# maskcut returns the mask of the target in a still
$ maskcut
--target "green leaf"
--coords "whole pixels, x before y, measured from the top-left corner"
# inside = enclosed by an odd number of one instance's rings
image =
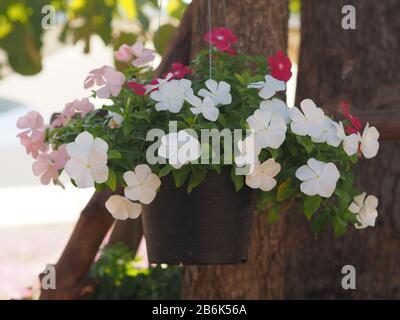
[[[291,184],[292,183],[292,179],[293,178],[289,177],[279,185],[277,193],[277,200],[281,202],[286,200],[291,196],[294,191],[294,189]]]
[[[272,158],[277,159],[279,152],[277,149],[268,148],[268,150],[270,153],[272,157]]]
[[[236,167],[234,166],[232,166],[231,173],[231,179],[234,184],[236,191],[237,191],[241,190],[244,184],[244,176],[242,175],[236,175],[235,171]]]
[[[315,145],[311,140],[310,138],[297,135],[296,134],[296,139],[300,145],[304,147],[307,153],[310,154],[314,149]]]
[[[305,196],[303,207],[304,213],[308,220],[312,220],[311,219],[314,214],[319,208],[321,204],[321,197],[318,195],[314,195],[316,196]]]
[[[105,110],[109,111],[122,115],[124,114],[120,107],[113,105],[109,105],[111,106],[103,106],[102,109]]]
[[[172,170],[173,178],[174,176],[175,186],[178,188],[182,186],[185,182],[187,179],[190,172],[190,165],[186,165],[179,169]]]
[[[338,195],[338,198],[346,203],[349,203],[351,200],[351,196],[345,191],[341,190],[337,188],[336,188],[335,192],[334,192],[337,197]]]
[[[162,168],[161,169],[158,174],[158,175],[160,178],[166,176],[170,173],[173,168],[171,165],[168,164],[166,165]]]
[[[108,181],[107,179],[106,183],[112,191],[115,191],[116,189],[117,181],[115,173],[112,169],[109,169]]]
[[[122,157],[121,153],[119,151],[115,150],[109,150],[108,153],[108,159],[121,159]]]
[[[189,193],[196,187],[202,183],[206,176],[207,170],[203,165],[194,165],[190,168],[192,168],[192,173],[189,180],[187,187],[187,192]]]
[[[151,122],[150,117],[150,113],[147,111],[138,111],[133,113],[132,112],[132,117],[139,119],[142,119],[148,122],[149,123]]]
[[[329,212],[325,211],[317,215],[311,222],[311,230],[315,237],[315,239],[324,228],[325,228],[329,221],[330,217]]]
[[[332,221],[334,231],[336,236],[340,236],[344,234],[345,233],[347,228],[348,222],[343,219],[342,218],[338,213],[337,215],[335,215]]]

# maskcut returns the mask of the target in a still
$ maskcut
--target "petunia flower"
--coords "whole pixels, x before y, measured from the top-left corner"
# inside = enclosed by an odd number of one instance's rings
[[[37,130],[32,132],[30,137],[27,133],[20,134],[19,136],[21,144],[25,147],[27,154],[31,154],[34,159],[38,158],[39,152],[45,152],[48,150],[48,146],[45,142],[45,132],[42,130]]]
[[[128,171],[124,173],[123,177],[127,185],[124,190],[125,197],[129,199],[134,201],[138,201],[144,204],[150,204],[155,198],[157,189],[161,186],[161,181],[157,175],[153,174],[150,168],[147,164],[140,164],[135,167],[134,171]]]
[[[129,45],[125,44],[122,44],[117,51],[114,52],[114,56],[117,61],[128,63],[132,58],[132,49]]]
[[[109,128],[113,129],[118,128],[120,127],[124,119],[124,117],[120,114],[116,112],[108,111],[108,115],[110,116],[110,119],[108,123]]]
[[[179,62],[175,62],[177,63],[172,63],[171,68],[172,69],[168,72],[172,74],[174,79],[181,79],[185,77],[187,75],[192,73],[191,69],[187,66],[186,66]],[[164,75],[165,78],[168,74],[168,73]]]
[[[346,135],[344,127],[342,122],[338,122],[340,123],[334,126],[336,126],[336,134],[338,138],[342,141],[343,141],[343,148],[347,155],[351,156],[357,153],[357,152],[359,148],[359,135],[355,134]]]
[[[153,61],[155,57],[155,51],[151,49],[144,48],[143,44],[142,43],[138,41],[131,48],[132,55],[136,58],[132,61],[132,66],[138,67],[142,66],[149,62]]]
[[[354,197],[352,202],[349,207],[349,211],[357,215],[357,219],[359,223],[354,225],[358,229],[362,229],[371,226],[371,227],[375,226],[375,221],[378,215],[377,209],[378,205],[378,200],[375,196],[371,195],[366,197],[366,193],[364,192],[359,195]]]
[[[342,141],[343,140],[339,138],[337,134],[337,129],[339,125],[330,118],[327,116],[325,116],[323,124],[322,132],[320,136],[311,138],[312,141],[318,143],[323,143],[325,142],[329,145],[334,147],[338,147]]]
[[[290,108],[289,115],[292,121],[291,124],[291,129],[293,133],[303,136],[307,135],[311,137],[318,138],[322,133],[324,127],[325,117],[324,113],[321,109],[316,106],[314,102],[310,99],[304,99],[300,104],[303,113],[296,107]]]
[[[151,93],[151,92],[156,90],[163,84],[174,78],[172,73],[168,73],[168,74],[163,77],[165,78],[161,78],[155,79],[150,82],[150,84],[146,85],[145,86],[146,89],[145,94]]]
[[[247,87],[247,88],[251,88],[260,89],[259,93],[258,93],[260,97],[264,99],[268,99],[275,95],[276,92],[283,91],[286,89],[286,85],[284,81],[281,81],[274,78],[270,75],[266,75],[265,77],[265,81],[257,81],[259,82],[250,83]]]
[[[161,144],[158,150],[158,155],[163,158],[168,160],[169,164],[176,169],[180,168],[187,163],[195,160],[199,158],[201,154],[201,150],[200,143],[197,139],[188,133],[184,130],[180,130],[179,132],[173,132],[163,136],[161,139]]]
[[[132,89],[135,93],[136,95],[140,96],[144,96],[146,93],[146,87],[145,85],[134,81],[131,81],[127,83],[127,86]]]
[[[35,111],[29,111],[26,115],[21,117],[18,119],[16,124],[17,128],[22,129],[26,129],[25,131],[21,132],[18,136],[25,134],[28,134],[35,131],[44,129],[44,120],[42,116],[39,112]]]
[[[61,145],[58,149],[53,151],[50,153],[41,153],[33,164],[32,166],[33,172],[36,176],[41,176],[40,180],[42,184],[47,185],[52,180],[56,180],[59,175],[59,170],[63,169],[66,163],[70,159],[66,151],[66,145]]]
[[[340,173],[333,162],[327,163],[311,158],[307,161],[307,165],[304,165],[297,169],[295,175],[299,180],[303,181],[300,185],[300,190],[305,194],[310,196],[319,195],[323,197],[329,198],[333,193],[336,187],[336,183],[340,177]]]
[[[230,94],[230,90],[231,88],[229,84],[224,81],[217,82],[214,80],[210,79],[205,82],[205,84],[208,89],[208,90],[204,89],[200,89],[198,93],[199,96],[204,97],[204,98],[209,97],[213,100],[215,105],[221,104],[222,105],[228,105],[232,103],[232,95]]]
[[[277,182],[274,178],[281,170],[281,165],[276,162],[274,158],[270,158],[261,164],[256,164],[252,173],[246,176],[246,185],[254,189],[260,189],[265,192],[272,190],[276,186]]]
[[[93,87],[94,85],[102,87],[96,91],[97,97],[107,99],[111,96],[118,96],[122,88],[123,83],[125,82],[125,78],[123,74],[112,67],[108,66],[104,66],[101,68],[90,71],[89,76],[85,79],[84,84],[85,89]]]
[[[71,159],[65,164],[65,170],[71,179],[73,179],[79,188],[86,188],[94,186],[94,182],[103,183],[107,181],[109,171],[107,165],[108,156],[107,158],[108,144],[102,139],[97,137],[95,138],[88,132],[86,131],[79,134],[76,138],[74,142],[67,144],[66,148],[67,152]]]
[[[254,130],[255,140],[258,146],[262,148],[270,147],[274,149],[279,148],[284,141],[286,137],[286,133],[287,127],[285,122],[281,115],[276,113],[269,109],[259,110],[258,108],[253,115],[247,118],[247,122],[250,128],[250,129]]]
[[[271,110],[273,114],[278,114],[284,119],[286,124],[290,124],[289,109],[285,102],[279,99],[275,98],[271,99],[273,100],[265,100],[261,102],[260,103],[260,110]]]
[[[191,81],[186,79],[182,79],[178,80],[173,80],[164,83],[159,86],[158,90],[151,92],[150,97],[156,102],[155,107],[156,111],[163,111],[167,110],[173,113],[178,113],[181,109],[185,100],[188,96],[193,94],[193,90],[191,88]]]
[[[208,120],[213,122],[216,121],[219,115],[219,110],[215,105],[214,101],[209,97],[207,97],[202,100],[194,95],[190,97],[187,100],[193,107],[190,108],[193,114],[197,115],[198,114],[202,114],[204,118]]]
[[[70,119],[70,118],[66,116],[62,113],[59,113],[51,122],[50,127],[55,128],[61,127],[65,125]]]
[[[369,123],[367,123],[364,129],[362,136],[358,133],[358,135],[360,143],[360,150],[364,156],[365,158],[369,159],[375,157],[379,149],[379,141],[378,143],[379,134],[378,130],[374,127],[369,127]]]
[[[232,53],[232,45],[236,43],[237,42],[237,38],[235,34],[229,29],[224,27],[219,27],[221,28],[215,28],[211,30],[210,30],[205,34],[203,38],[206,42],[210,43],[216,47],[219,51]]]
[[[286,82],[290,79],[292,75],[291,68],[292,65],[290,59],[284,54],[282,50],[279,50],[274,57],[273,55],[272,55],[268,57],[268,62],[271,68],[271,75],[276,79],[281,80]]]
[[[66,104],[65,107],[63,111],[63,115],[69,118],[73,117],[76,113],[78,113],[83,117],[88,113],[94,110],[94,105],[90,102],[88,98],[84,98],[80,100],[76,99],[72,102]]]
[[[136,219],[141,214],[142,208],[140,204],[132,202],[124,197],[119,195],[113,195],[106,201],[105,206],[109,212],[110,212],[114,219],[121,220],[125,220],[129,218],[132,219]]]
[[[258,157],[261,151],[261,147],[258,146],[255,141],[255,137],[254,134],[252,134],[248,136],[243,140],[238,141],[238,145],[239,153],[234,159],[235,163],[238,167],[242,167],[248,165],[250,165],[250,172],[253,172],[254,168],[254,165],[258,163]]]

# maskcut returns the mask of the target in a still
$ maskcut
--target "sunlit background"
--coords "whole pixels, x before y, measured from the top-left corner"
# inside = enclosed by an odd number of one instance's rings
[[[37,287],[38,275],[48,263],[55,263],[63,249],[82,208],[86,205],[94,190],[73,188],[64,175],[61,179],[65,184],[65,190],[58,186],[42,186],[31,170],[33,159],[28,156],[16,137],[19,131],[15,125],[18,118],[31,110],[38,110],[48,122],[52,113],[61,110],[67,102],[89,95],[83,87],[83,80],[89,71],[100,66],[114,64],[113,50],[123,43],[133,43],[138,39],[145,41],[147,46],[155,48],[159,54],[158,62],[189,1],[177,0],[164,0],[159,11],[160,2],[156,0],[60,0],[56,1],[30,0],[1,0],[0,5],[0,162],[0,299],[28,297],[33,293],[28,287]],[[296,62],[299,40],[298,1],[291,1],[289,56]],[[55,26],[46,31],[41,24],[43,16],[41,8],[50,3],[57,11]],[[293,66],[294,75],[288,84],[287,103],[293,107],[297,66],[295,62]],[[100,101],[91,101],[96,105],[100,105]]]

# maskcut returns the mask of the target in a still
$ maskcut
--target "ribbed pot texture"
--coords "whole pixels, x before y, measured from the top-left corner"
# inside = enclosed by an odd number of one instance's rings
[[[246,262],[250,238],[251,227],[257,191],[245,187],[237,193],[230,178],[230,167],[225,169],[219,174],[215,172],[209,172],[202,184],[193,189],[191,193],[187,194],[186,185],[180,188],[175,187],[172,175],[163,178],[161,188],[153,202],[146,207],[142,215],[144,234],[146,241],[149,263],[158,263],[192,265],[207,264],[238,264]]]

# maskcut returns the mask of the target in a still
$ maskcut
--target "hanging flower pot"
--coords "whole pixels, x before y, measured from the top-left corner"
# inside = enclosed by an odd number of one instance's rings
[[[91,71],[83,83],[85,88],[96,87],[91,96],[102,99],[110,99],[113,103],[103,106],[99,112],[88,98],[73,101],[47,126],[39,113],[32,111],[18,120],[17,127],[24,130],[18,135],[27,152],[35,159],[33,170],[43,184],[58,183],[59,174],[64,170],[77,188],[95,187],[98,191],[108,187],[114,192],[118,186],[124,190],[124,195],[112,195],[104,205],[116,220],[135,219],[142,213],[150,263],[210,264],[234,264],[246,261],[253,210],[257,196],[257,210],[261,213],[268,211],[270,220],[276,220],[281,211],[287,211],[292,204],[300,204],[299,208],[311,223],[312,232],[317,235],[326,225],[331,225],[337,235],[343,234],[350,223],[361,229],[375,224],[378,202],[376,197],[359,192],[354,186],[352,167],[362,155],[369,159],[377,154],[379,147],[379,133],[375,127],[362,124],[344,104],[345,121],[337,122],[330,118],[310,99],[303,100],[299,107],[288,108],[282,98],[291,74],[291,62],[280,50],[275,56],[265,57],[251,57],[233,50],[237,37],[225,27],[209,31],[204,39],[210,44],[209,50],[200,51],[189,67],[176,63],[172,71],[157,79],[152,79],[153,71],[147,64],[154,59],[154,52],[137,42],[134,46],[123,45],[115,54],[116,59],[127,65],[123,73],[108,65]]]
[[[244,188],[237,193],[230,179],[230,170],[224,169],[221,174],[210,172],[203,183],[188,195],[185,186],[177,189],[173,180],[170,175],[162,179],[162,190],[158,193],[156,198],[150,205],[146,207],[142,216],[149,262],[154,263],[181,264],[238,264],[246,261],[250,237],[252,219],[255,208],[256,191],[249,188]]]

